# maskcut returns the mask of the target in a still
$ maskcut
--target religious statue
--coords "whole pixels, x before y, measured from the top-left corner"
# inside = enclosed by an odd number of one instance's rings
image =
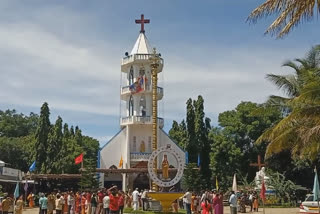
[[[145,142],[143,141],[141,141],[140,148],[140,152],[143,153],[145,152]]]
[[[264,180],[265,183],[267,183],[266,181],[270,180],[269,179],[268,175],[267,177],[265,171],[265,167],[262,167],[261,170],[260,170],[257,172],[256,173],[255,181],[256,187],[261,188],[262,181]]]
[[[169,177],[169,163],[167,159],[167,155],[166,154],[163,156],[162,167],[162,179],[163,179],[167,180]]]

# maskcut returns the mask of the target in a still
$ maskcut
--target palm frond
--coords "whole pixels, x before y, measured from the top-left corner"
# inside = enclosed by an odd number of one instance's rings
[[[295,76],[293,75],[283,75],[267,74],[266,79],[267,79],[273,83],[280,89],[281,89],[290,97],[297,96],[297,95],[299,92],[298,87],[299,89],[299,86]]]
[[[320,13],[319,4],[320,0],[267,0],[265,2],[253,10],[249,16],[247,21],[254,23],[256,23],[258,19],[268,16],[273,15],[277,15],[277,17],[273,23],[269,26],[265,33],[269,33],[273,35],[277,34],[278,39],[286,35],[295,27],[304,21],[309,21],[314,15],[314,9],[317,8],[317,13]],[[315,3],[317,2],[317,6]]]

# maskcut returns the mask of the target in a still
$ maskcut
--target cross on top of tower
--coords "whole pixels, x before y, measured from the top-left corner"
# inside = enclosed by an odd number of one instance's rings
[[[150,23],[150,19],[144,19],[144,14],[141,14],[141,19],[135,20],[136,25],[137,24],[141,24],[141,28],[140,33],[144,33],[145,32],[144,28],[144,24]]]

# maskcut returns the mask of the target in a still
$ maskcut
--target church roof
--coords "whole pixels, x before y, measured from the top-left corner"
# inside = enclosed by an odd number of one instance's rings
[[[147,38],[143,32],[141,32],[138,37],[134,46],[130,54],[130,55],[137,54],[150,54],[152,53],[152,49]]]

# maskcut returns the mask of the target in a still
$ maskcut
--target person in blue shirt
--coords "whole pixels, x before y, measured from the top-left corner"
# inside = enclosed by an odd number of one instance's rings
[[[42,194],[41,198],[39,200],[39,206],[41,210],[41,214],[47,214],[47,210],[48,200],[46,196],[47,195]]]

